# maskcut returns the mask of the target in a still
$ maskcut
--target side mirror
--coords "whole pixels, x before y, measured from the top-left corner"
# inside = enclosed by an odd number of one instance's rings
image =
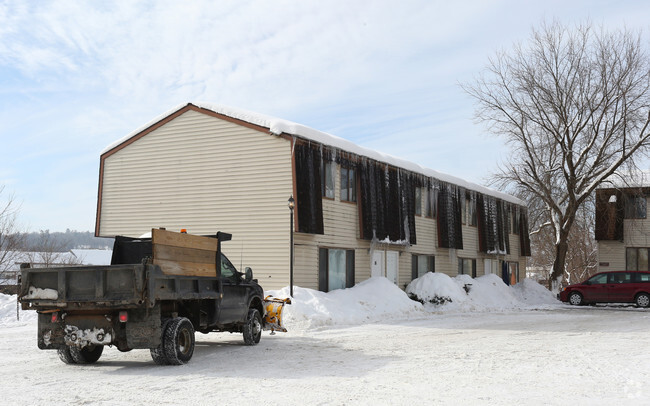
[[[585,285],[591,285],[591,282],[590,281],[586,281],[582,284]]]
[[[247,282],[251,282],[253,278],[253,273],[251,268],[250,267],[246,267],[245,270],[245,281]]]

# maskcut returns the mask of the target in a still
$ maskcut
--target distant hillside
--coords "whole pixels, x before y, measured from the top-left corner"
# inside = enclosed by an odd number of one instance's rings
[[[79,231],[67,229],[65,232],[51,232],[48,230],[38,232],[24,233],[25,241],[25,250],[40,251],[45,238],[48,242],[48,246],[56,247],[56,251],[68,251],[72,249],[83,248],[97,249],[112,248],[114,240],[111,238],[101,238],[95,237],[93,232],[87,231]]]

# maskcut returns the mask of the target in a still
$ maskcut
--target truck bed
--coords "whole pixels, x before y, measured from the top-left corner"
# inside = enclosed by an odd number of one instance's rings
[[[159,266],[150,264],[132,264],[128,265],[92,266],[80,266],[56,268],[22,268],[21,273],[22,282],[19,295],[24,309],[42,309],[55,308],[78,309],[154,307],[156,300],[220,299],[221,293],[220,285],[216,277],[169,275],[164,274]]]

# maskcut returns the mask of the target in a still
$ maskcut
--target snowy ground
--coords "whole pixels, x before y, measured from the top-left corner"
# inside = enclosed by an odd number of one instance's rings
[[[13,298],[0,295],[0,370],[5,378],[2,385],[3,403],[20,405],[53,403],[114,405],[163,404],[309,405],[314,404],[449,404],[604,405],[647,404],[650,388],[646,381],[650,368],[650,311],[621,306],[571,307],[553,302],[551,295],[526,281],[517,288],[498,285],[493,278],[477,278],[465,302],[423,306],[403,299],[407,296],[383,279],[371,280],[352,289],[327,294],[296,288],[294,304],[288,308],[286,323],[291,331],[270,336],[267,331],[258,346],[243,347],[240,334],[197,334],[197,347],[191,363],[178,367],[156,366],[145,349],[124,353],[108,348],[98,363],[90,366],[64,366],[54,352],[36,349],[34,313],[22,313],[27,320],[16,322]]]

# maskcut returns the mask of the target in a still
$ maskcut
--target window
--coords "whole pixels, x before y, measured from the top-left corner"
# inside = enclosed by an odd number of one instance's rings
[[[434,256],[430,255],[421,255],[414,254],[412,257],[412,279],[418,278],[422,276],[428,272],[435,272],[435,260]]]
[[[519,234],[519,223],[520,211],[519,207],[515,207],[512,211],[512,223],[511,221],[512,227],[512,234]]]
[[[423,215],[429,218],[433,218],[434,216],[435,205],[434,198],[434,193],[431,189],[423,187],[417,187],[415,190],[415,214],[421,216]]]
[[[338,289],[348,288],[354,286],[354,274],[355,250],[337,249],[319,248],[319,290],[326,292]]]
[[[330,199],[334,199],[335,193],[334,189],[335,187],[334,183],[335,177],[335,164],[332,162],[324,162],[323,166],[322,181],[322,196]]]
[[[646,219],[646,214],[647,199],[643,196],[637,197],[631,196],[625,200],[625,219]]]
[[[513,285],[519,282],[519,263],[517,262],[508,262],[510,277],[510,285]]]
[[[341,201],[356,202],[357,198],[356,187],[357,186],[355,170],[351,168],[341,167],[341,184],[340,197]]]
[[[626,270],[639,271],[646,271],[650,270],[648,260],[648,248],[626,248]]]
[[[608,282],[608,274],[600,274],[593,277],[588,280],[589,284],[607,284]]]
[[[236,276],[237,272],[236,269],[228,259],[223,255],[221,255],[221,277],[224,278],[232,278],[235,274]]]
[[[476,259],[458,258],[458,275],[465,274],[473,276],[471,277],[476,277]]]
[[[417,187],[415,189],[415,215],[421,216],[422,214],[422,196],[423,188]]]
[[[633,280],[635,283],[644,282],[650,282],[650,273],[636,273],[634,274],[633,275]]]
[[[463,225],[467,224],[467,208],[468,204],[467,203],[467,199],[460,198],[461,206],[461,220]]]
[[[477,226],[477,217],[476,200],[474,199],[469,199],[468,201],[467,199],[468,217],[468,222],[470,226]]]
[[[429,218],[433,218],[434,216],[434,210],[433,191],[430,189],[423,189],[423,194],[424,208],[425,216]]]
[[[623,272],[616,272],[614,273],[610,273],[609,275],[609,279],[608,283],[612,284],[631,283],[632,281],[632,275],[631,273]]]

